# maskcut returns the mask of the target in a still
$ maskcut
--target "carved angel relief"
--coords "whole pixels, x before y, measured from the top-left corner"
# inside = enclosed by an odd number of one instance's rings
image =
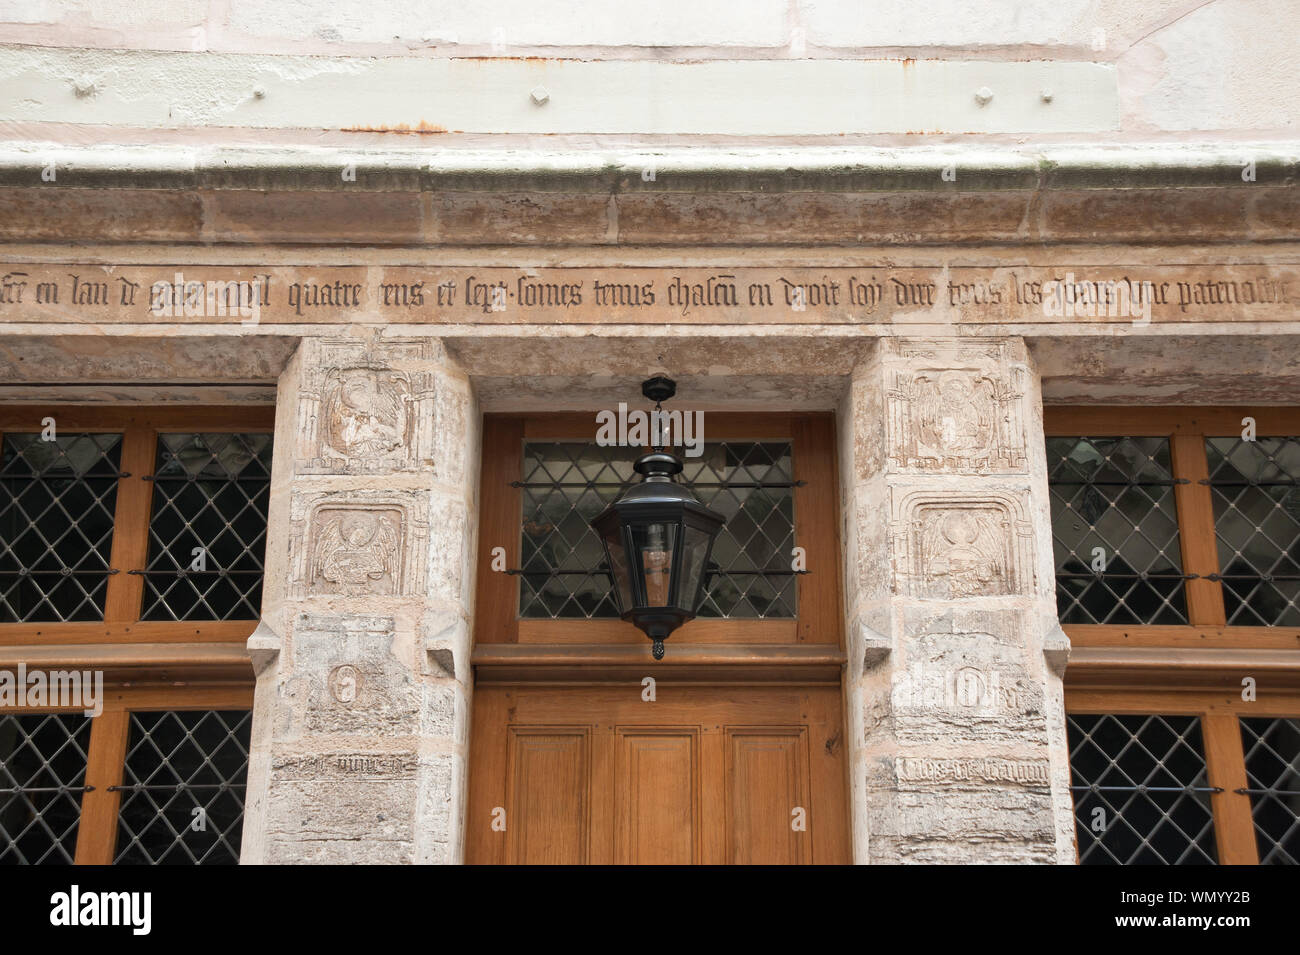
[[[1023,469],[1026,462],[1023,435],[1022,388],[1017,387],[1019,381],[1005,382],[993,374],[973,369],[899,371],[889,396],[891,456],[899,467],[938,470],[990,471]],[[1012,379],[1019,378],[1016,369],[1012,369]]]
[[[317,513],[309,576],[312,591],[353,594],[393,594],[399,592],[400,536],[401,512],[396,509],[375,511],[355,509],[337,511],[323,510]]]
[[[1006,546],[1006,533],[996,512],[962,509],[948,512],[930,512],[923,520],[922,532],[923,574],[927,591],[932,595],[954,598],[1008,593],[1008,572]]]
[[[384,456],[408,443],[411,388],[406,375],[397,372],[368,369],[336,370],[330,374],[322,400],[322,453],[327,457],[348,459]]]
[[[985,378],[973,380],[962,372],[943,372],[938,378],[920,377],[917,381],[919,399],[916,403],[916,427],[919,456],[941,458],[947,455],[973,459],[990,454],[994,442],[996,406],[989,380]]]
[[[1015,496],[995,493],[977,498],[915,490],[898,499],[893,534],[899,569],[911,595],[934,599],[954,599],[1024,593],[1034,585],[1030,549],[1032,538],[1032,524],[1024,518],[1022,505]]]

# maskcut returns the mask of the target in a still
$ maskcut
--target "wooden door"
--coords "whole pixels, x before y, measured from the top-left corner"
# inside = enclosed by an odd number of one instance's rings
[[[839,687],[665,685],[661,680],[650,702],[640,684],[576,687],[546,686],[479,686],[474,699],[467,862],[504,864],[779,864],[848,863],[851,859],[846,800],[845,752]]]

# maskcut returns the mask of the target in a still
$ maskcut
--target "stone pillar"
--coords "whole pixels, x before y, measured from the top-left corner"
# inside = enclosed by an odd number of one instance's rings
[[[855,849],[859,863],[1074,862],[1075,854],[1061,678],[1069,649],[1055,609],[1051,526],[1038,378],[1022,339],[899,339],[881,339],[874,354],[856,369],[840,414],[851,754]]]
[[[470,611],[472,605],[479,418],[468,379],[453,366],[439,341],[371,338],[305,338],[279,383],[262,623],[249,640],[257,681],[242,860],[251,863],[452,863],[462,861],[468,734]]]

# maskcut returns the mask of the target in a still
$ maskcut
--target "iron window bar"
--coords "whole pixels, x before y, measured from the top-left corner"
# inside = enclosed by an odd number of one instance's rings
[[[263,574],[264,570],[260,568],[253,568],[244,570],[227,568],[203,570],[155,568],[153,569],[135,569],[127,571],[127,575],[150,576],[180,577],[229,576],[239,574]]]
[[[95,786],[83,785],[79,786],[21,787],[0,788],[0,794],[48,793],[57,793],[61,794],[79,792],[90,792],[95,790]]]
[[[1209,478],[1200,478],[1197,483],[1205,486],[1222,487],[1300,487],[1300,481],[1292,480],[1271,480],[1267,481],[1246,479],[1232,481]]]
[[[1080,579],[1135,579],[1194,580],[1201,579],[1213,581],[1229,580],[1280,581],[1300,580],[1300,574],[1223,574],[1215,573],[1206,575],[1142,572],[1125,573],[1104,571],[1072,572],[1057,571],[1056,578]]]
[[[169,482],[181,483],[179,482],[216,481],[235,483],[268,482],[272,479],[268,475],[245,475],[241,473],[234,475],[211,475],[186,473],[182,475],[175,474],[169,475],[143,475],[141,480],[164,483]]]
[[[0,474],[0,481],[51,481],[64,480],[91,481],[111,478],[116,479],[123,479],[132,477],[131,472],[117,471],[97,472],[89,471],[81,473],[72,472],[60,473],[53,469],[31,474]]]
[[[36,570],[23,567],[10,570],[0,570],[0,576],[39,576],[60,575],[66,577],[76,575],[114,575],[121,572],[116,568],[94,568],[90,569],[64,568],[53,570]]]
[[[1190,479],[1182,478],[1139,480],[1107,480],[1067,479],[1049,478],[1050,486],[1115,486],[1120,487],[1143,486],[1173,486],[1191,484]]]
[[[1300,796],[1300,790],[1288,789],[1264,788],[1237,788],[1232,791],[1237,794],[1250,795],[1296,796]]]
[[[1127,786],[1109,786],[1094,784],[1088,785],[1073,785],[1069,787],[1071,791],[1090,792],[1135,792],[1142,793],[1175,792],[1179,793],[1188,792],[1202,792],[1216,794],[1226,792],[1222,787],[1196,786],[1149,786],[1145,785]]]
[[[118,785],[107,787],[108,792],[133,792],[166,791],[176,792],[198,790],[211,790],[228,791],[234,789],[246,789],[247,784],[243,782],[227,782],[202,784],[178,782],[163,784],[146,784],[142,783]]]

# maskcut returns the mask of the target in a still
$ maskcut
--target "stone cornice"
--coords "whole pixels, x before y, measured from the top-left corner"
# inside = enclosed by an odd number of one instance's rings
[[[932,192],[1276,186],[1300,183],[1300,141],[1248,143],[1227,142],[1003,147],[957,144],[893,148],[752,148],[674,147],[655,149],[560,151],[505,147],[497,149],[342,148],[306,146],[248,147],[158,145],[76,146],[35,142],[0,143],[0,187],[49,186],[41,174],[53,163],[58,184],[78,188],[116,189],[419,192],[557,192],[571,194],[643,192],[827,192],[831,193]],[[1242,178],[1246,163],[1254,163],[1254,180]],[[343,177],[350,166],[356,178]]]
[[[978,145],[905,149],[666,149],[655,152],[417,149],[357,150],[311,147],[62,146],[34,143],[0,145],[0,242],[150,242],[255,245],[421,246],[732,246],[999,245],[1276,242],[1300,239],[1300,142],[1266,144],[1147,145],[997,149]]]

